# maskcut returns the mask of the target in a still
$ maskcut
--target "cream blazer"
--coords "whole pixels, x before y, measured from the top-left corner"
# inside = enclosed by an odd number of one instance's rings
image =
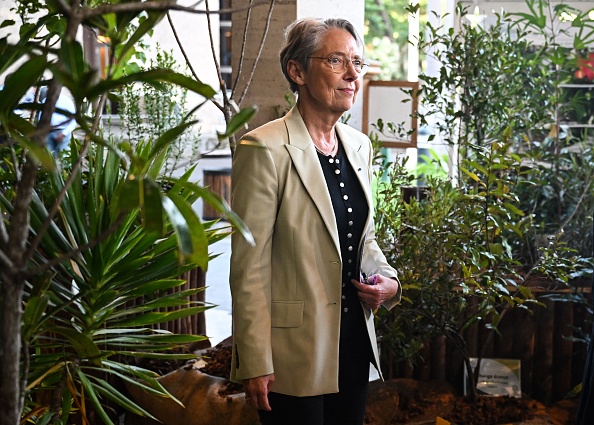
[[[335,215],[321,166],[312,140],[298,110],[295,106],[285,117],[271,122],[246,134],[238,144],[232,164],[232,208],[244,221],[254,236],[255,246],[249,245],[240,234],[233,234],[230,279],[233,308],[233,351],[231,380],[240,383],[245,379],[275,373],[272,391],[293,396],[309,396],[338,392],[338,374],[339,338],[341,314],[341,256]],[[387,277],[397,277],[396,271],[390,267],[375,240],[371,189],[372,169],[372,147],[367,136],[346,125],[338,123],[337,131],[348,158],[363,187],[369,208],[364,237],[365,242],[362,270],[368,274],[379,273]],[[377,366],[379,362],[373,315],[370,309],[362,305]],[[391,309],[400,299],[400,292],[384,306]]]

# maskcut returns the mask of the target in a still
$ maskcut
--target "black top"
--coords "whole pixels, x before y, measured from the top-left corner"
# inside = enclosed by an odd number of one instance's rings
[[[348,159],[340,142],[335,156],[327,156],[318,152],[318,156],[321,164],[331,199],[337,223],[343,267],[342,272],[342,303],[341,340],[353,332],[344,333],[344,329],[353,329],[352,326],[367,333],[365,328],[360,325],[365,323],[362,319],[363,312],[357,295],[357,291],[350,279],[358,279],[360,274],[359,265],[360,254],[359,249],[361,242],[369,209],[363,189]]]

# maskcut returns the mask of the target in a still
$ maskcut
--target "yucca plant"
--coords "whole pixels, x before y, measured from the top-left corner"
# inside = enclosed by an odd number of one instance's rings
[[[192,299],[201,288],[185,290],[179,289],[186,282],[178,277],[195,267],[208,268],[208,245],[227,235],[227,231],[213,230],[210,222],[202,223],[192,211],[192,204],[200,197],[225,213],[236,226],[240,223],[219,197],[189,181],[193,167],[178,179],[160,182],[155,180],[165,156],[157,156],[149,165],[139,160],[149,169],[141,182],[134,177],[138,167],[123,168],[120,157],[112,151],[100,146],[91,150],[85,161],[85,171],[76,174],[68,187],[63,176],[69,172],[57,168],[41,175],[47,182],[42,193],[34,190],[30,210],[30,235],[43,235],[31,260],[30,269],[36,271],[27,280],[23,298],[21,375],[26,384],[24,417],[40,423],[71,423],[73,415],[84,423],[117,423],[114,416],[119,408],[151,417],[118,389],[124,381],[165,397],[170,395],[158,383],[156,373],[135,366],[134,358],[166,358],[170,360],[192,358],[193,354],[179,348],[206,339],[200,335],[181,335],[158,329],[158,325],[203,312],[208,307]],[[48,221],[47,205],[53,205],[63,192],[55,219]],[[1,192],[0,203],[8,215],[14,212],[10,198]],[[77,147],[73,145],[71,162],[64,170],[70,170],[80,159]],[[147,159],[150,148],[140,145],[137,157]],[[43,234],[44,223],[50,224]],[[166,220],[162,209],[168,212]]]
[[[115,384],[118,380],[124,380],[153,392],[168,395],[155,379],[155,374],[137,367],[126,359],[133,357],[179,357],[188,355],[171,353],[175,347],[205,339],[197,335],[175,335],[165,331],[155,330],[151,326],[202,312],[206,307],[189,299],[200,289],[174,291],[186,282],[178,278],[182,273],[198,265],[206,268],[209,255],[200,252],[196,262],[180,261],[174,226],[166,223],[164,236],[143,226],[143,215],[152,214],[150,204],[162,202],[161,197],[165,196],[181,208],[188,208],[201,192],[184,188],[191,170],[163,195],[157,187],[144,193],[155,193],[142,211],[130,198],[122,203],[122,197],[134,197],[136,190],[129,191],[131,173],[122,169],[117,155],[99,146],[89,155],[88,168],[84,173],[78,173],[60,205],[60,212],[41,241],[33,261],[37,267],[48,269],[60,253],[73,253],[67,261],[61,261],[28,286],[24,297],[23,344],[30,356],[26,414],[41,421],[59,415],[64,423],[75,413],[89,424],[96,414],[105,423],[116,422],[106,407],[106,400],[140,414],[146,414],[122,393]],[[66,185],[59,170],[49,172],[50,190],[41,194],[35,193],[31,211],[31,233],[36,234],[48,217],[44,204],[57,196]],[[202,225],[195,225],[190,231],[207,246],[208,236]],[[81,245],[96,240],[86,249],[81,250]],[[61,400],[58,406],[44,400]],[[78,161],[76,149],[71,160]],[[125,211],[123,205],[131,205]]]

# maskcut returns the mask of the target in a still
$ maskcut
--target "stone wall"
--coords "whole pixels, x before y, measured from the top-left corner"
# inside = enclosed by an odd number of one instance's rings
[[[284,30],[293,20],[306,17],[341,17],[351,20],[361,35],[363,34],[364,12],[364,0],[332,0],[321,2],[315,2],[304,0],[283,0],[275,2],[265,43],[244,99],[239,106],[257,105],[260,111],[249,127],[254,128],[277,117],[276,108],[285,109],[288,105],[284,96],[289,93],[289,85],[282,74],[279,62],[279,53],[284,37]],[[249,81],[255,59],[259,51],[263,33],[265,31],[269,6],[265,5],[253,8],[248,25],[244,58],[234,99],[239,99]],[[240,54],[243,44],[247,13],[234,13],[233,18],[233,62],[232,66],[235,79],[239,68]],[[362,91],[352,110],[350,124],[357,128],[361,127],[362,103]],[[234,8],[249,4],[249,0],[235,0],[233,4]]]

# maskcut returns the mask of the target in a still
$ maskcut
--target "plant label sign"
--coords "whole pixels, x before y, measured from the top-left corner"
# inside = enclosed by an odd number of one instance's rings
[[[482,395],[503,396],[509,396],[521,398],[521,361],[517,359],[490,359],[486,358],[481,360],[477,389],[478,394]],[[468,394],[469,385],[472,384],[465,369],[464,374],[464,393]],[[476,367],[477,362],[477,358],[470,358],[472,368]]]

